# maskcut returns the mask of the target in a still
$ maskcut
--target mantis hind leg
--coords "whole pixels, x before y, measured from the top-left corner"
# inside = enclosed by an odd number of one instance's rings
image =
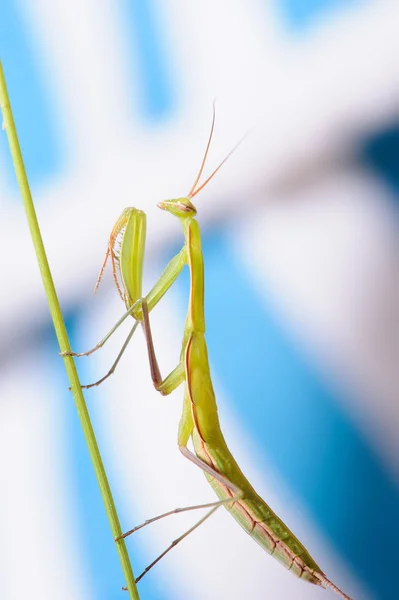
[[[137,583],[141,580],[148,571],[154,566],[171,550],[191,533],[207,520],[219,507],[222,504],[219,502],[203,517],[199,520],[189,529],[171,543],[154,561],[147,566],[141,574],[137,577],[136,582]],[[193,507],[196,508],[201,508],[199,507]]]
[[[178,440],[178,447],[183,456],[202,470],[233,492],[234,496],[227,500],[230,502],[243,498],[243,491],[226,477],[195,454],[189,450],[187,446],[189,439],[193,432],[194,428],[194,422],[191,407],[191,402],[188,394],[186,391],[184,399],[183,410],[179,425]]]
[[[207,520],[219,507],[235,501],[235,500],[239,498],[234,497],[216,501],[214,502],[180,508],[177,508],[147,520],[143,523],[126,532],[114,540],[117,542],[124,538],[125,538],[142,528],[154,522],[175,514],[206,508],[212,508],[206,514],[180,536],[173,541],[161,554],[157,556],[155,560],[151,562],[137,578],[136,583],[140,581],[148,571],[154,567],[164,556]]]
[[[154,567],[164,556],[184,539],[201,525],[221,506],[234,502],[242,497],[242,492],[234,485],[204,462],[199,459],[184,446],[178,446],[184,455],[195,464],[215,477],[222,483],[230,488],[234,492],[238,493],[230,498],[213,502],[190,506],[181,508],[177,508],[147,520],[143,523],[126,532],[114,540],[117,542],[122,539],[127,537],[142,528],[152,523],[172,515],[199,509],[208,508],[212,508],[206,514],[180,536],[173,541],[155,560],[151,562],[137,578],[136,583],[140,581],[148,571]]]
[[[214,478],[220,483],[229,489],[234,493],[233,497],[226,500],[225,503],[232,502],[243,498],[243,491],[237,486],[215,469],[202,460],[192,452],[188,449],[186,445],[179,445],[179,449],[184,456],[194,464]]]
[[[153,561],[152,561],[136,579],[135,582],[138,583],[150,569],[156,565],[167,553],[192,532],[196,529],[203,523],[216,511],[220,504],[218,502],[218,506],[214,506],[207,514],[198,521],[189,529],[176,539]],[[145,522],[145,523],[130,532],[128,532],[116,540],[117,541],[122,538],[142,527],[157,519],[168,515],[178,511],[181,512],[185,510],[200,508],[210,506],[210,504],[206,504],[208,505],[188,507],[185,509],[177,509],[175,510]],[[121,588],[126,591],[129,588]]]
[[[186,507],[176,508],[151,518],[145,521],[139,525],[127,531],[115,539],[116,543],[117,542],[129,536],[141,529],[157,521],[172,515],[179,514],[185,512],[207,508],[212,508],[214,510],[230,501],[231,503],[231,499],[225,499],[212,502],[195,505],[188,506]]]

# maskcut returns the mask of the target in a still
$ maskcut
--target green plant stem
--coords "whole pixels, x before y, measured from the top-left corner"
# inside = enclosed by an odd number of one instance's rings
[[[2,65],[0,61],[0,102],[3,115],[3,127],[6,131],[18,183],[29,225],[30,231],[36,254],[50,311],[61,352],[70,352],[70,345],[44,247],[24,165],[12,112]],[[122,532],[109,485],[84,398],[73,358],[68,356],[63,358],[73,396],[97,479],[111,529],[114,538],[121,536]],[[124,540],[120,540],[116,545],[130,598],[134,600],[139,600],[138,594],[133,573]]]

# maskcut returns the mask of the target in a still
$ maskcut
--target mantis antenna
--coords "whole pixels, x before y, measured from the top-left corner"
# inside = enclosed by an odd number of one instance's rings
[[[213,135],[215,123],[216,114],[215,105],[215,100],[213,103],[213,115],[210,133],[208,139],[207,145],[199,171],[193,185],[188,193],[187,198],[191,199],[199,193],[209,182],[216,174],[228,159],[235,151],[240,145],[248,135],[248,132],[242,137],[228,154],[218,166],[204,182],[196,190],[196,187],[202,175],[203,171],[207,158]]]

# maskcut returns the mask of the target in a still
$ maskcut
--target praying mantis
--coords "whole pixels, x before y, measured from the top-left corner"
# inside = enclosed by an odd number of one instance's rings
[[[210,181],[233,152],[235,147],[204,182],[200,182],[210,147],[215,123],[215,109],[214,105],[212,124],[206,148],[198,174],[187,196],[159,202],[158,207],[179,219],[186,240],[179,253],[169,262],[159,279],[146,296],[142,297],[142,279],[146,231],[146,214],[135,208],[126,208],[112,229],[104,262],[96,285],[97,290],[108,260],[111,260],[113,276],[117,290],[126,307],[127,311],[106,336],[93,349],[83,353],[70,353],[76,356],[88,355],[101,347],[130,314],[136,321],[110,371],[100,380],[86,387],[98,385],[113,373],[140,322],[146,338],[151,376],[155,388],[163,395],[168,395],[183,383],[185,388],[183,406],[178,432],[178,447],[183,455],[202,470],[220,501],[171,511],[150,520],[123,535],[125,537],[142,526],[173,513],[196,508],[212,507],[210,511],[193,527],[176,541],[145,570],[138,580],[169,550],[213,513],[222,504],[247,533],[267,552],[299,578],[314,584],[331,589],[344,600],[352,599],[329,580],[303,545],[257,493],[240,469],[224,440],[219,421],[216,400],[211,378],[205,335],[204,296],[204,265],[199,224],[196,219],[197,211],[192,200]],[[190,292],[179,363],[164,380],[161,376],[155,352],[149,314],[176,280],[186,264],[190,270]],[[194,453],[186,447],[191,437]]]

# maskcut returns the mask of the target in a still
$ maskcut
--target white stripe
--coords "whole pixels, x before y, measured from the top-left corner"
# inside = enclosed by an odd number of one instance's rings
[[[29,591],[29,597],[37,600],[47,598],[86,600],[92,597],[82,567],[83,562],[79,546],[80,534],[74,516],[77,499],[70,493],[68,480],[71,467],[68,463],[68,439],[64,427],[61,405],[65,390],[60,392],[60,382],[55,382],[51,372],[46,367],[47,351],[43,352],[30,340],[34,355],[27,352],[20,356],[16,364],[2,372],[0,391],[2,402],[0,408],[0,453],[3,458],[1,470],[2,478],[0,501],[0,526],[2,541],[0,548],[0,561],[3,569],[0,584],[0,596],[9,600],[20,600]]]

